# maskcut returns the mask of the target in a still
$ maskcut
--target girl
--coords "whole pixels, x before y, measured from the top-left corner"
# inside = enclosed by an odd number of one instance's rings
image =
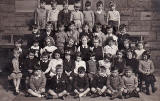
[[[35,57],[39,58],[40,56],[40,48],[38,40],[35,40],[33,43],[33,44],[30,49],[35,51]]]
[[[109,25],[113,26],[113,30],[114,32],[112,33],[117,34],[118,29],[119,31],[120,19],[120,15],[118,11],[116,9],[116,4],[112,2],[110,2],[110,11],[108,11],[107,20],[108,25]]]
[[[87,43],[88,43],[88,37],[86,36],[82,36],[81,41],[82,41],[82,45],[78,47],[78,50],[77,51],[81,53],[82,57],[82,60],[87,61],[89,60],[90,48]]]
[[[54,58],[50,60],[50,61],[49,65],[47,69],[44,73],[45,74],[50,72],[50,75],[49,73],[50,77],[54,77],[52,76],[56,75],[56,66],[58,65],[62,65],[63,67],[63,60],[61,58],[61,54],[60,50],[57,49],[57,51],[56,49],[53,55],[54,55]]]
[[[118,47],[114,44],[116,44],[112,37],[110,37],[109,39],[108,37],[107,44],[104,48],[104,53],[107,54],[109,53],[110,54],[113,56],[115,56],[117,51],[118,51]]]
[[[40,29],[45,29],[46,24],[47,20],[47,10],[45,8],[45,4],[46,4],[44,0],[40,0],[40,8],[37,8],[35,11],[35,17],[34,15],[35,20],[35,24],[37,24]]]
[[[157,89],[155,86],[155,84],[156,80],[154,74],[153,76],[154,70],[155,70],[154,65],[152,60],[150,60],[150,52],[148,51],[144,51],[144,53],[142,55],[142,60],[139,61],[139,66],[140,78],[141,82],[144,81],[146,86],[146,94],[149,95],[150,95],[150,93],[149,88],[151,84],[153,94]]]
[[[92,31],[94,24],[95,20],[94,13],[91,9],[91,2],[87,0],[85,4],[85,6],[86,10],[84,12],[83,10],[84,18],[84,23],[88,23],[89,25],[89,29],[92,33]]]
[[[21,81],[22,75],[20,68],[21,67],[19,61],[19,59],[20,53],[18,49],[15,49],[13,52],[14,59],[13,57],[12,62],[12,66],[13,70],[11,74],[8,78],[9,80],[13,79],[13,83],[15,88],[15,92],[14,93],[15,95],[19,94],[19,86]]]
[[[113,34],[113,27],[111,25],[107,25],[106,28],[107,33],[106,37],[106,41],[109,37],[113,37],[113,39],[116,43],[117,46],[118,37],[117,36]]]
[[[106,69],[106,75],[109,76],[110,75],[110,71],[112,63],[111,60],[112,62],[112,55],[108,53],[109,54],[104,54],[104,59],[99,61],[99,66],[104,66]]]

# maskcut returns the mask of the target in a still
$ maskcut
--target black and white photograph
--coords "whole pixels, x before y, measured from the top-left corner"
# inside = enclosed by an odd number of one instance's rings
[[[160,101],[160,21],[160,0],[0,0],[0,101]]]

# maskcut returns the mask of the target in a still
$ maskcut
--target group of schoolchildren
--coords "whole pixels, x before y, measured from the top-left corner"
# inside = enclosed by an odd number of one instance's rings
[[[143,90],[145,85],[145,93],[150,96],[150,84],[151,86],[153,94],[157,89],[155,85],[156,80],[154,74],[154,65],[150,57],[150,51],[145,50],[144,47],[143,41],[138,41],[135,47],[131,47],[131,43],[130,36],[127,32],[127,27],[124,23],[120,25],[120,16],[119,12],[115,9],[116,7],[115,3],[111,2],[110,5],[110,10],[107,15],[103,9],[103,2],[98,0],[97,5],[97,9],[94,13],[91,9],[91,2],[87,0],[85,4],[86,9],[82,12],[80,10],[80,3],[76,2],[74,5],[74,11],[70,11],[68,8],[68,3],[64,1],[63,10],[59,11],[57,9],[57,4],[55,0],[51,4],[52,9],[48,11],[45,8],[45,4],[44,0],[40,0],[40,8],[37,8],[35,12],[35,26],[34,24],[31,37],[28,41],[27,49],[27,53],[23,51],[22,44],[22,40],[15,40],[15,47],[13,51],[12,68],[13,69],[11,75],[7,78],[13,79],[13,83],[15,88],[15,95],[19,94],[19,87],[22,82],[21,77],[26,80],[22,83],[25,85],[25,89],[29,95],[37,97],[46,97],[49,99],[55,98],[59,98],[64,99],[67,95],[72,95],[80,98],[84,96],[89,96],[93,97],[104,96],[102,97],[110,96],[110,99],[120,98],[139,97],[139,92]]]

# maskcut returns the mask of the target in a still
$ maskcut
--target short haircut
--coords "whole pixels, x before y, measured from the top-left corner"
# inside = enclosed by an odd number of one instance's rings
[[[78,73],[85,73],[85,68],[82,66],[78,68]]]
[[[34,72],[38,70],[41,70],[41,66],[39,64],[35,64],[33,69],[34,71]]]
[[[101,5],[103,6],[103,2],[100,0],[96,3],[96,5],[97,7]]]
[[[142,57],[145,55],[147,56],[147,59],[150,59],[151,53],[149,50],[147,50],[143,52]]]
[[[88,0],[85,2],[85,7],[87,7],[91,6],[91,2]]]
[[[126,24],[121,24],[119,28],[119,30],[121,30],[128,27],[127,26]]]
[[[114,27],[112,25],[108,25],[107,24],[106,29],[110,29]]]
[[[104,55],[104,59],[108,59],[110,62],[112,59],[112,55],[109,53],[105,54]]]
[[[82,57],[81,52],[77,52],[76,55],[76,57]]]

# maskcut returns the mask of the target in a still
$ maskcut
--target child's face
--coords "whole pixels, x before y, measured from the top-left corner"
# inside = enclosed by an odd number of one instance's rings
[[[99,45],[99,40],[94,40],[94,47],[98,47]]]
[[[84,71],[83,73],[78,73],[79,77],[81,77],[81,78],[85,76],[85,75]]]
[[[86,10],[90,10],[91,8],[91,6],[87,6],[86,9]]]
[[[148,56],[147,55],[143,55],[143,60],[148,60]]]
[[[131,52],[127,52],[127,57],[128,59],[132,59],[133,57]]]
[[[68,43],[70,46],[73,46],[74,42],[71,38]]]
[[[43,57],[42,55],[42,60],[44,61],[48,61],[49,57],[48,59],[48,56],[44,55]]]
[[[87,32],[88,32],[89,28],[88,25],[85,25],[83,28],[84,31]]]
[[[63,71],[63,70],[64,69],[60,68],[56,70],[57,75],[62,75]]]
[[[56,2],[55,4],[54,2],[51,6],[53,10],[55,10],[57,6]]]
[[[62,27],[59,27],[59,31],[62,31],[60,32],[64,31],[64,26],[60,26]]]
[[[80,7],[76,6],[74,6],[75,11],[79,11],[80,9]]]
[[[65,59],[70,60],[71,56],[67,54],[66,56],[65,54]]]
[[[100,32],[101,31],[101,27],[96,27],[96,32]]]
[[[95,60],[95,56],[91,56],[90,59],[90,60],[94,61],[92,60]]]
[[[15,42],[15,47],[17,48],[19,48],[23,45],[21,43]]]
[[[101,3],[98,7],[97,5],[97,10],[102,10],[103,9],[103,5]]]
[[[143,44],[141,43],[138,44],[138,49],[143,49]]]
[[[125,74],[128,78],[129,77],[132,75],[132,72],[133,71],[129,70],[125,72]]]
[[[124,46],[127,50],[129,47],[129,43],[128,42],[124,42]]]
[[[118,52],[117,55],[118,58],[122,58],[123,56],[122,52]]]
[[[51,40],[49,39],[46,40],[46,45],[49,46],[51,45]]]
[[[108,45],[111,46],[115,45],[114,44],[114,41],[112,40],[110,40]]]
[[[40,3],[40,8],[45,8],[45,3]]]
[[[69,28],[72,32],[75,28],[75,27],[72,23],[72,26],[71,24]]]
[[[112,28],[108,28],[110,29],[107,29],[107,34],[112,34],[113,33],[113,29]]]
[[[63,5],[63,9],[66,10],[68,10],[68,4],[64,4],[66,5]]]
[[[83,37],[82,39],[82,43],[83,45],[87,45],[88,41],[86,37]]]
[[[60,59],[60,54],[59,53],[55,53],[55,59]]]
[[[36,41],[33,45],[34,47],[38,47],[39,45],[38,41],[37,43]]]
[[[78,62],[82,60],[82,58],[78,56],[77,55],[77,59],[76,59]]]
[[[33,33],[37,33],[38,32],[38,28],[33,28],[32,31]]]
[[[34,59],[34,53],[31,53],[30,51],[29,55],[29,59],[32,59],[30,60]]]
[[[111,6],[111,10],[115,10],[116,7],[115,6]]]
[[[115,70],[111,72],[111,75],[115,77],[116,76],[118,76],[118,70]]]
[[[99,75],[102,76],[106,73],[106,69],[100,69],[98,72]]]
[[[119,31],[123,34],[126,34],[127,32],[126,28],[124,28]]]
[[[41,75],[41,70],[36,70],[34,73],[35,76],[37,76]]]
[[[46,31],[49,32],[52,30],[51,26],[46,26]]]

